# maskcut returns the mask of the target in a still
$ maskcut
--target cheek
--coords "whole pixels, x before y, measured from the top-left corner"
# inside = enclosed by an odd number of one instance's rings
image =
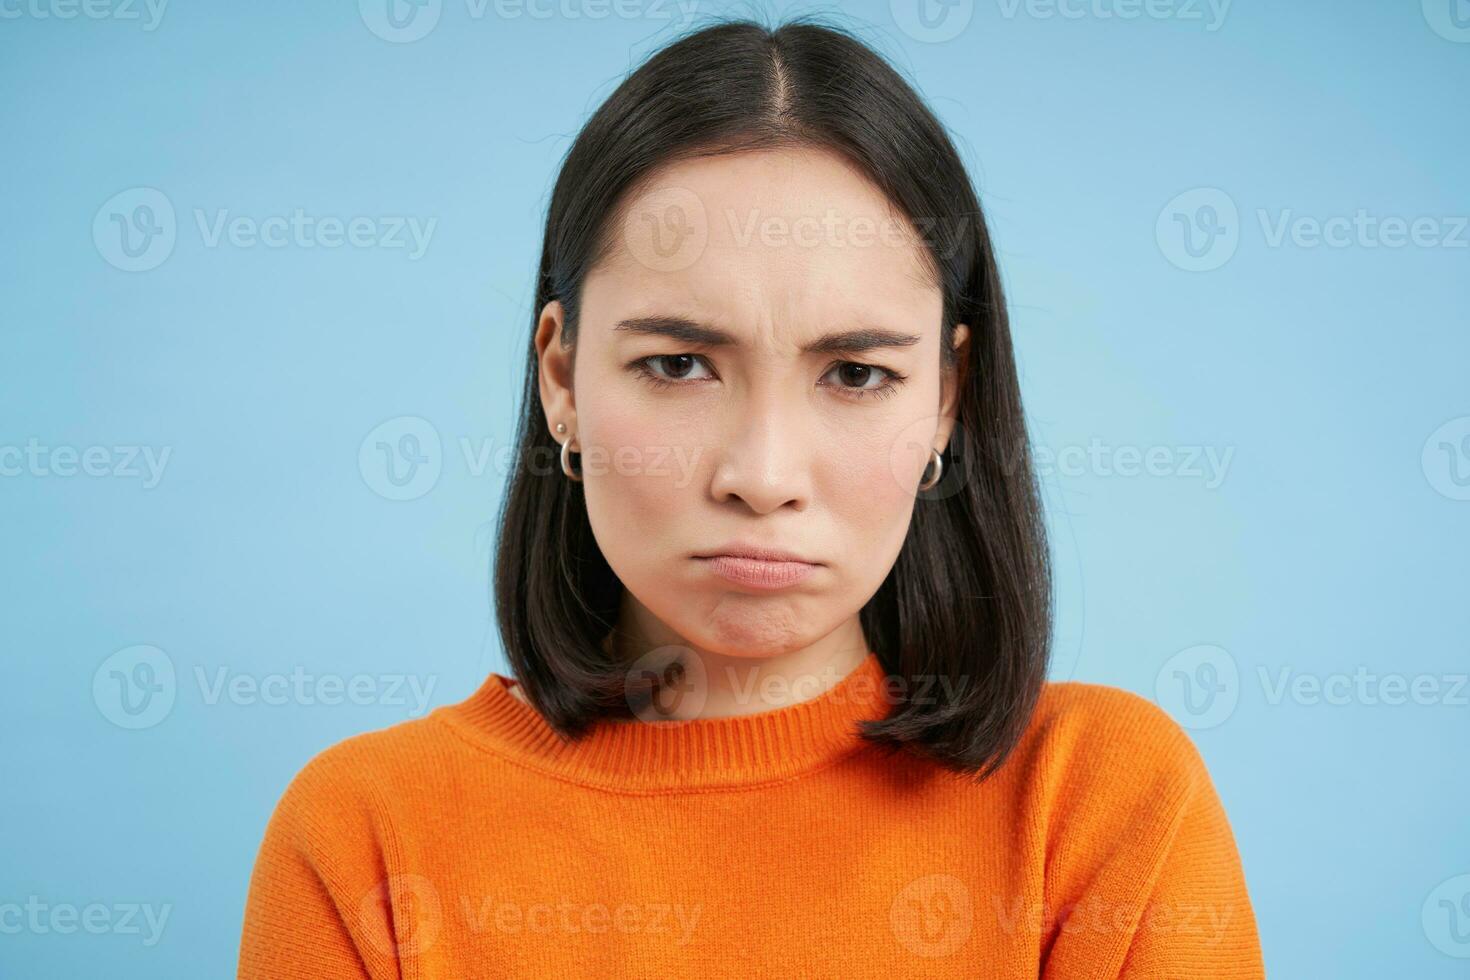
[[[696,457],[695,447],[685,444],[685,436],[668,424],[667,414],[648,409],[636,399],[610,399],[605,403],[579,405],[581,464],[588,511],[599,544],[613,569],[627,576],[643,562],[655,562],[660,554],[657,542],[685,525],[681,512],[692,505],[694,489],[690,482],[691,463]]]
[[[875,558],[888,558],[888,549],[877,551],[884,545],[891,545],[894,552],[902,541],[914,506],[915,498],[912,484],[917,484],[923,463],[923,450],[905,450],[884,439],[863,451],[842,455],[827,468],[828,478],[825,499],[839,519],[844,532],[849,534],[850,547],[862,550]]]
[[[827,445],[820,469],[820,500],[831,517],[831,529],[848,575],[863,588],[877,588],[896,559],[907,534],[915,504],[915,490],[925,464],[932,425],[925,431],[922,425],[900,424],[896,419],[888,424],[874,424],[858,432],[849,433]]]

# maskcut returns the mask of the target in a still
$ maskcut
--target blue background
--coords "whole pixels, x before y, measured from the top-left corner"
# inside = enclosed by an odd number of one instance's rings
[[[425,37],[396,43],[372,3],[171,3],[151,30],[144,6],[64,19],[64,0],[7,0],[0,26],[4,179],[0,197],[0,447],[104,447],[108,476],[66,475],[64,459],[0,475],[0,601],[4,680],[0,687],[0,902],[171,906],[162,936],[0,931],[0,976],[232,976],[248,876],[267,816],[291,775],[329,743],[418,713],[406,689],[364,705],[210,697],[197,677],[413,675],[435,705],[465,698],[490,670],[506,672],[487,601],[491,539],[528,329],[542,218],[559,160],[586,116],[647,53],[684,29],[670,0],[606,18],[575,0],[514,16],[449,0]],[[1060,460],[1045,476],[1059,583],[1056,676],[1116,684],[1155,699],[1191,727],[1235,828],[1271,976],[1464,976],[1470,951],[1439,902],[1470,890],[1469,708],[1454,679],[1470,669],[1466,560],[1470,458],[1470,242],[1387,247],[1365,234],[1340,247],[1270,239],[1281,217],[1428,217],[1445,239],[1470,210],[1469,39],[1444,3],[1234,2],[1222,17],[1184,0],[1126,20],[1110,0],[1065,9],[983,0],[927,33],[907,4],[845,3],[839,15],[910,76],[957,137],[998,241],[1033,432]],[[435,220],[427,248],[209,245],[195,218],[288,216],[296,208],[314,217]],[[115,653],[141,645],[146,668],[174,667],[173,701],[156,721],[135,729],[110,686]],[[138,218],[139,188],[156,188],[176,211],[175,237],[130,272],[110,215]],[[1324,682],[1357,671],[1438,685],[1439,696],[1398,705],[1356,688],[1340,703],[1276,690],[1281,678]],[[426,482],[400,492],[372,462],[380,423],[389,445],[422,428],[428,423]],[[1162,471],[1120,476],[1116,457],[1065,467],[1087,445],[1157,451]],[[774,18],[831,7],[702,4],[693,25],[727,14]],[[156,486],[124,467],[126,446],[171,452]],[[1188,223],[1196,245],[1225,229],[1195,270],[1180,236]],[[1190,446],[1229,460],[1213,479]]]

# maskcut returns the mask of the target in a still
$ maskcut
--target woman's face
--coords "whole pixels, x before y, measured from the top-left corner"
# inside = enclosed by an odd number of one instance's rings
[[[638,189],[616,234],[617,248],[586,278],[575,358],[560,346],[563,307],[554,301],[543,310],[537,333],[543,404],[557,443],[574,436],[592,529],[606,559],[627,590],[620,625],[656,645],[678,644],[723,657],[773,657],[836,638],[863,643],[856,615],[884,581],[904,541],[931,448],[943,449],[951,430],[957,378],[941,376],[941,292],[926,270],[923,242],[866,179],[835,154],[804,149],[748,152],[671,164]],[[783,549],[810,564],[767,568],[735,560],[709,558],[741,545]]]

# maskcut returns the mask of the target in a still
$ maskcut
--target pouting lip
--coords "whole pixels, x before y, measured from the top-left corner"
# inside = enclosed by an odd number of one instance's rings
[[[703,553],[697,554],[693,557],[700,558],[734,557],[757,560],[783,562],[797,562],[815,565],[821,564],[786,550],[778,548],[733,542]]]

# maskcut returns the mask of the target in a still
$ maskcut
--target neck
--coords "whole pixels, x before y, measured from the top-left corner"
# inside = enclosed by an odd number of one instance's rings
[[[812,644],[794,648],[760,638],[744,637],[727,645],[699,645],[682,638],[626,593],[618,629],[613,629],[604,646],[631,669],[654,671],[676,688],[675,697],[662,698],[653,708],[661,719],[722,718],[759,713],[805,701],[833,688],[863,662],[869,650],[857,616]]]

